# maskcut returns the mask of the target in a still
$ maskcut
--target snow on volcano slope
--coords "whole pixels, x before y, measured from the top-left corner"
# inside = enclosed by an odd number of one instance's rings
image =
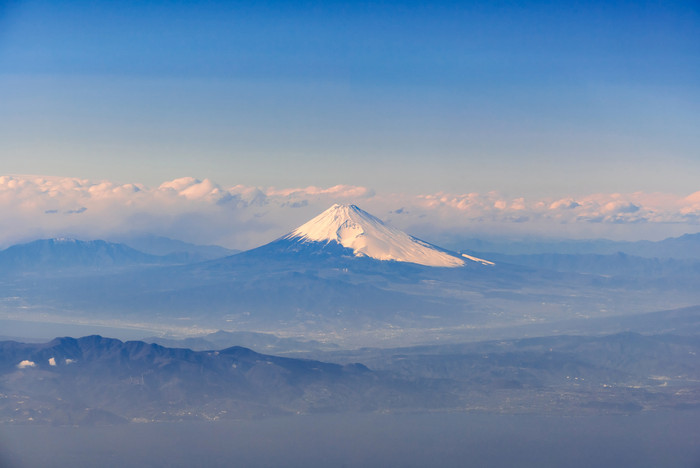
[[[353,250],[355,256],[365,256],[380,260],[390,260],[414,263],[427,266],[442,267],[460,267],[465,265],[464,259],[441,250],[432,245],[415,238],[401,231],[385,225],[382,221],[354,205],[341,205],[337,204],[290,233],[284,239],[301,242],[335,242]]]

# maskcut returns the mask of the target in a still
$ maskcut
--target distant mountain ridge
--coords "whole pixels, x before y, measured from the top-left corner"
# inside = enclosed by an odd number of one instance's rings
[[[215,259],[233,255],[240,252],[241,250],[229,249],[216,245],[200,245],[166,237],[149,234],[138,235],[110,237],[109,240],[126,245],[142,252],[153,255],[162,256],[176,256],[188,259],[188,263]]]
[[[237,345],[253,349],[258,352],[273,353],[280,353],[324,349],[336,349],[337,345],[328,344],[313,340],[305,340],[290,338],[278,337],[274,334],[239,331],[226,331],[221,330],[203,336],[183,338],[160,337],[156,336],[143,338],[142,341],[168,347],[187,348],[197,351],[222,349]]]
[[[150,245],[149,252],[145,252],[125,244],[99,240],[84,240],[62,237],[60,238],[43,239],[11,246],[0,252],[0,273],[39,272],[49,274],[53,272],[78,271],[82,269],[97,271],[107,271],[127,267],[186,264],[200,262],[230,255],[238,252],[212,246],[198,246],[166,238],[152,237],[141,239],[141,243]]]
[[[71,238],[40,239],[26,244],[14,245],[0,252],[0,271],[15,270],[30,270],[84,268],[100,268],[139,265],[149,265],[175,263],[176,259],[146,254],[125,245],[98,240],[83,241]]]
[[[671,237],[658,241],[616,241],[605,239],[557,240],[546,240],[538,239],[513,241],[486,239],[471,239],[451,240],[450,244],[458,244],[460,249],[484,253],[492,252],[503,255],[529,255],[552,254],[581,255],[612,255],[621,252],[626,254],[640,257],[665,259],[670,258],[685,260],[690,259],[700,260],[700,233],[683,234],[679,237]]]
[[[565,254],[553,253],[509,255],[492,252],[478,252],[468,251],[476,255],[482,255],[502,263],[509,263],[539,269],[607,276],[614,276],[640,278],[658,278],[666,276],[687,276],[700,274],[700,259],[686,259],[647,257],[631,255],[621,252],[610,254]]]

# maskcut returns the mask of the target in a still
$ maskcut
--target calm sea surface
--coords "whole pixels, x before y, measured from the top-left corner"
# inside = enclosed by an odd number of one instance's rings
[[[371,414],[298,416],[251,421],[197,422],[125,425],[105,427],[0,426],[0,463],[9,467],[141,466],[162,467],[178,466],[307,467],[538,467],[700,467],[700,410],[656,413],[642,413],[631,415],[557,416],[463,414]]]

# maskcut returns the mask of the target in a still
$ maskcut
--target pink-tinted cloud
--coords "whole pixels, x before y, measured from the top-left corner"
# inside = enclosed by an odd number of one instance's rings
[[[130,232],[148,232],[200,243],[215,243],[238,248],[254,247],[282,235],[334,203],[355,203],[390,223],[413,234],[429,237],[438,233],[468,234],[473,232],[506,234],[510,232],[545,234],[555,236],[584,235],[608,235],[615,226],[629,226],[641,238],[650,226],[675,226],[676,231],[694,232],[700,229],[700,191],[683,197],[664,193],[596,194],[574,197],[530,199],[524,197],[508,198],[496,192],[455,194],[445,193],[414,195],[391,193],[377,193],[366,187],[345,185],[281,189],[239,185],[224,187],[211,180],[185,177],[165,182],[154,188],[138,184],[120,184],[109,181],[91,181],[77,178],[30,176],[2,176],[0,180],[0,245],[38,238],[70,235],[83,238],[105,238]]]

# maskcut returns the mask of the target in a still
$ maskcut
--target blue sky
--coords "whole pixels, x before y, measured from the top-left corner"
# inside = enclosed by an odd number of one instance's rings
[[[440,191],[458,193],[498,191],[513,196],[571,196],[602,192],[664,192],[686,195],[699,190],[700,158],[700,5],[696,2],[440,2],[182,2],[31,1],[6,1],[0,12],[0,152],[3,173],[55,175],[153,185],[184,176],[212,179],[221,184],[284,187],[360,185],[381,191],[417,194]]]

